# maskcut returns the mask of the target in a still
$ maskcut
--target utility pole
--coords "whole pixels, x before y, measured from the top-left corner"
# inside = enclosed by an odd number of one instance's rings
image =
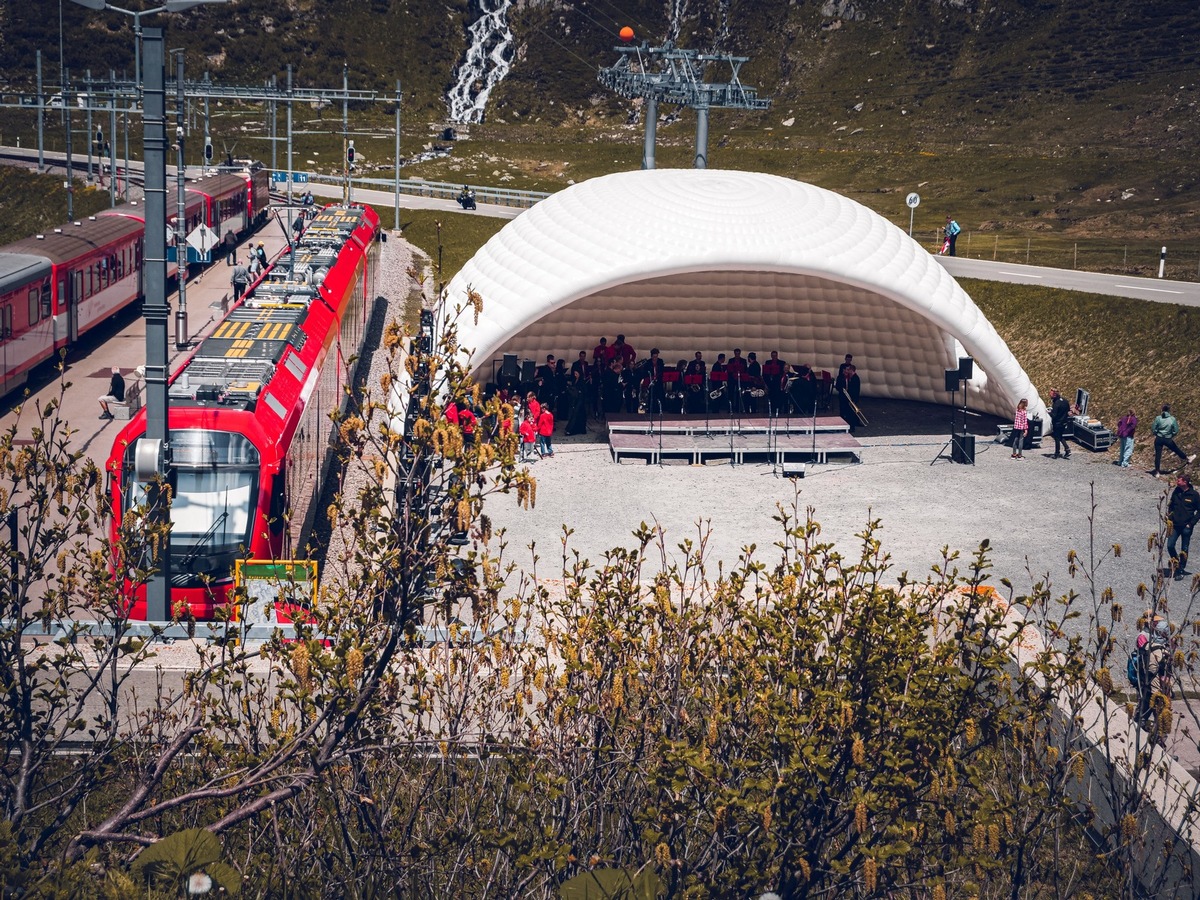
[[[394,195],[394,230],[400,232],[400,186],[401,148],[401,115],[402,93],[401,80],[397,79],[396,83],[395,160]]]
[[[67,194],[67,215],[68,221],[73,221],[74,217],[73,202],[73,180],[72,176],[73,156],[71,109],[73,104],[69,87],[69,73],[64,73],[65,82],[63,90],[63,110],[66,126],[66,173],[65,186]]]
[[[344,180],[343,203],[349,206],[350,200],[350,149],[348,143],[348,63],[344,63],[343,70],[343,144]]]
[[[290,213],[293,203],[293,114],[292,91],[293,93],[292,66],[288,63],[287,70],[287,80],[286,85],[287,89],[286,112],[287,140],[287,166],[288,170],[287,191],[287,203]]]
[[[41,51],[37,50],[36,56],[37,91],[38,99],[37,127],[38,165],[37,170],[39,174],[44,173],[44,101]]]
[[[86,132],[88,136],[87,167],[87,184],[93,184],[93,161],[92,156],[93,142],[92,99],[91,101],[92,92],[90,68],[85,73],[85,91],[84,95],[86,110]]]
[[[188,275],[189,247],[187,241],[186,195],[186,168],[184,151],[186,119],[186,100],[184,90],[184,73],[185,63],[184,52],[179,50],[176,59],[176,89],[177,211],[177,220],[175,236],[179,304],[175,316],[175,344],[177,349],[185,349],[189,344],[188,317],[186,302],[186,287]]]
[[[148,518],[151,526],[169,527],[167,468],[169,458],[167,324],[169,312],[166,295],[165,61],[162,28],[146,28],[143,51],[139,56],[139,81],[143,89],[145,208],[145,298],[143,312],[146,323],[146,434],[135,453],[139,466],[138,478],[148,482],[151,500]],[[147,620],[160,622],[168,620],[170,587],[170,543],[169,539],[154,542],[153,575],[146,586]]]

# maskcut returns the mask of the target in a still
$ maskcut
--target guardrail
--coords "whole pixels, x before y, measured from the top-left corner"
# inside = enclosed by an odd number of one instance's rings
[[[550,196],[549,192],[520,190],[485,186],[469,185],[475,192],[476,202],[512,207],[529,208]],[[458,184],[426,181],[421,179],[400,179],[399,184],[400,194],[451,200],[456,200],[464,185]],[[353,185],[379,190],[393,191],[397,188],[395,179],[367,177],[351,178]],[[343,185],[344,179],[340,176],[308,173],[308,182],[337,186]],[[303,184],[293,183],[293,193]],[[273,185],[273,190],[279,190],[281,185]]]

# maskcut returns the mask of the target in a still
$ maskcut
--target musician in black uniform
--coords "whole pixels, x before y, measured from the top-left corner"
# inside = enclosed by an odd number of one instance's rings
[[[663,374],[665,366],[658,348],[652,348],[649,359],[642,374],[642,387],[647,390],[646,399],[648,409],[655,415],[661,415],[662,411],[663,391]]]
[[[740,348],[735,348],[727,366],[727,370],[729,377],[729,387],[731,404],[735,412],[741,413],[745,407],[745,393],[750,386],[746,375],[747,369],[746,360],[742,357]]]
[[[779,358],[778,351],[771,351],[769,360],[762,367],[762,376],[765,382],[768,402],[769,415],[777,417],[784,414],[784,408],[787,402],[782,385],[783,378],[786,371],[786,364]]]
[[[684,389],[685,397],[685,408],[688,413],[697,414],[705,411],[704,393],[706,389],[707,367],[702,357],[702,351],[697,351],[692,361],[688,363],[685,376],[690,376]],[[699,381],[695,381],[698,376]]]
[[[554,354],[548,354],[544,365],[539,366],[535,373],[535,380],[537,387],[537,396],[540,403],[545,406],[552,401],[555,394],[555,376],[556,362]]]
[[[755,352],[750,352],[747,357],[746,376],[748,380],[750,393],[746,398],[746,411],[754,414],[758,413],[758,398],[754,396],[754,392],[765,391],[765,387],[762,376],[762,369]]]
[[[818,387],[811,367],[802,364],[792,366],[792,373],[788,376],[789,386],[788,390],[797,415],[802,416],[813,416],[818,395]]]
[[[854,365],[850,364],[844,368],[839,380],[841,386],[838,390],[840,413],[841,417],[848,423],[851,435],[861,423],[853,408],[857,406],[860,395],[860,380]]]
[[[710,370],[709,375],[710,399],[709,406],[710,412],[727,411],[730,400],[729,395],[728,370],[725,353],[720,353]]]

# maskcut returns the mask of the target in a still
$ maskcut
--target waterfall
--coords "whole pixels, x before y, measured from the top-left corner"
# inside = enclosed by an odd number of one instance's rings
[[[457,70],[455,83],[446,97],[450,121],[457,123],[481,122],[491,90],[508,74],[512,53],[513,35],[508,25],[507,14],[514,0],[477,0],[481,14],[468,28],[469,45],[464,59]]]

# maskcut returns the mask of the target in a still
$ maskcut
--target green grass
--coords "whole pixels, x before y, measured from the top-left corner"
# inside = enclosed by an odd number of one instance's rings
[[[401,226],[406,239],[429,256],[436,284],[445,285],[487,241],[505,225],[508,221],[490,217],[401,208]],[[380,209],[385,226],[393,221],[392,211]]]
[[[61,225],[68,221],[66,191],[61,177],[46,174],[40,175],[28,170],[0,165],[0,246]],[[77,184],[74,195],[73,210],[75,220],[109,208],[109,192]]]

